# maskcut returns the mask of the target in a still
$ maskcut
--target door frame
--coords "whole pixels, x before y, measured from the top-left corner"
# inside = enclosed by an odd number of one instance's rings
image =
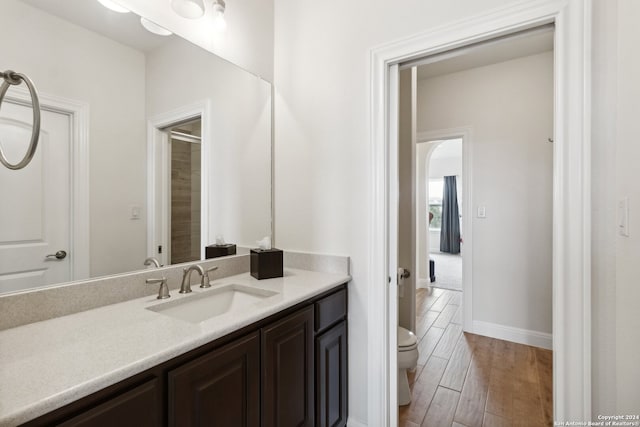
[[[462,213],[463,234],[464,242],[461,246],[462,266],[462,285],[463,331],[468,332],[473,332],[472,295],[473,295],[472,278],[473,253],[472,249],[473,235],[472,225],[473,213],[472,168],[472,155],[473,147],[472,143],[473,129],[470,125],[455,128],[418,132],[416,140],[417,144],[438,140],[462,139],[462,196],[463,206]],[[426,160],[428,165],[434,150],[430,150]],[[427,233],[430,231],[427,226]]]
[[[147,257],[157,257],[164,266],[168,263],[170,215],[169,208],[170,203],[169,199],[171,182],[168,146],[168,136],[164,129],[173,125],[193,119],[200,118],[201,124],[201,259],[205,259],[205,243],[208,239],[209,233],[209,177],[210,173],[207,160],[210,156],[212,136],[211,121],[211,100],[203,100],[153,116],[148,119],[147,126]],[[165,249],[161,255],[157,253],[157,245],[162,245]],[[161,208],[159,213],[155,208],[158,200]]]
[[[89,206],[90,165],[89,154],[89,127],[90,107],[88,103],[42,92],[38,92],[38,96],[41,110],[63,115],[69,117],[70,131],[70,143],[69,147],[70,157],[70,177],[69,188],[70,204],[69,208],[70,216],[70,232],[68,249],[70,266],[70,281],[86,279],[90,277],[90,229]],[[5,101],[31,108],[32,104],[30,92],[26,89],[19,87],[13,87],[11,91],[6,94]]]
[[[536,2],[520,2],[492,10],[485,14],[457,21],[414,36],[372,49],[370,57],[371,100],[370,125],[371,139],[370,236],[369,267],[371,282],[368,304],[368,351],[369,357],[368,418],[370,425],[397,425],[397,336],[388,319],[397,317],[397,278],[392,269],[397,263],[393,229],[398,223],[393,211],[397,206],[397,165],[392,164],[397,158],[397,122],[398,64],[550,23],[555,23],[554,70],[554,141],[553,228],[553,352],[554,419],[559,420],[591,419],[591,287],[590,140],[591,94],[590,84],[591,0],[544,0]]]

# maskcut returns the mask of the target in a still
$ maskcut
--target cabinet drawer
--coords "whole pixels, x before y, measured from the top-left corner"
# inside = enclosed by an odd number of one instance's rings
[[[320,332],[346,317],[347,313],[347,293],[346,289],[343,289],[320,300],[315,303],[315,324],[316,332]]]

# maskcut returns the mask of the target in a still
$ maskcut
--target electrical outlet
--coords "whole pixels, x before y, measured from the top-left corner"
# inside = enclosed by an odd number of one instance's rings
[[[486,218],[486,208],[483,204],[483,206],[479,206],[477,209],[477,217],[480,218]]]

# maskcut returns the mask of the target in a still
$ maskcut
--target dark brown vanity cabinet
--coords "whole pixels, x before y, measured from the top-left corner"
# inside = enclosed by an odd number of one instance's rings
[[[346,426],[347,414],[347,293],[345,284],[230,334],[25,424],[23,426],[116,426],[237,427],[335,427]]]
[[[262,329],[262,427],[305,427],[314,425],[314,310],[312,306],[291,315]]]
[[[341,322],[316,338],[315,348],[316,352],[316,427],[341,427],[346,426],[347,420],[347,331],[346,320]]]
[[[168,389],[169,393],[168,408],[169,426],[216,427],[236,426],[241,427],[260,427],[260,337],[257,331],[248,336],[237,340],[169,372],[168,377]]]
[[[163,389],[160,379],[146,372],[123,381],[24,424],[23,427],[48,427],[52,426],[69,427],[155,427],[164,425],[163,406]]]
[[[347,365],[347,293],[345,288],[319,300],[315,304],[316,329],[315,350],[316,368],[315,372],[316,378],[315,406],[316,422],[316,427],[344,427],[347,423],[347,378],[348,374]]]
[[[128,426],[135,427],[154,427],[160,425],[161,419],[161,400],[159,384],[157,379],[153,379],[122,394],[92,408],[64,422],[57,424],[61,427],[108,427],[117,426],[124,427]]]

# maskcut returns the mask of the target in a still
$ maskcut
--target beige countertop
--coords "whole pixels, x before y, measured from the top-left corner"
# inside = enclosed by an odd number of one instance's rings
[[[212,288],[204,289],[194,286],[192,294],[183,295],[173,290],[169,300],[157,300],[155,296],[140,298],[91,310],[0,331],[0,427],[16,425],[38,417],[173,358],[312,297],[350,280],[350,276],[343,274],[332,274],[285,268],[283,278],[257,280],[245,273],[212,281]],[[190,297],[197,293],[209,292],[227,284],[238,284],[277,292],[277,294],[254,303],[244,310],[220,315],[196,324],[145,309],[155,305]]]

